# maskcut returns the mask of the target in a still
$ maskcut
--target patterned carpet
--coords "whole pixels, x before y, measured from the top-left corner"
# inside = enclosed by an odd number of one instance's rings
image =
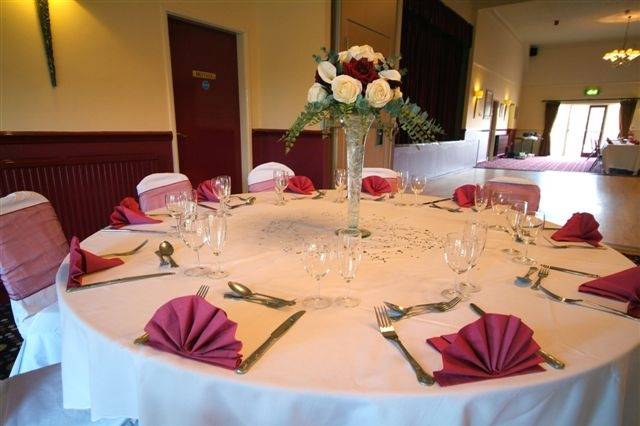
[[[10,304],[6,303],[4,304],[0,304],[0,379],[4,379],[8,377],[21,345],[22,340],[14,322]]]
[[[587,158],[570,159],[562,157],[532,157],[521,160],[512,158],[497,158],[490,161],[485,161],[477,164],[475,168],[500,169],[534,171],[549,171],[588,172],[601,173],[599,165],[590,170],[595,161],[595,158],[585,159]]]

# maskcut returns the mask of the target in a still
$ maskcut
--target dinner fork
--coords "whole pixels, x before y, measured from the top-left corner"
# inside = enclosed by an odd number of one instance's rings
[[[450,301],[416,305],[408,307],[402,307],[389,302],[384,302],[386,306],[390,309],[389,315],[392,321],[397,321],[401,319],[423,314],[430,312],[445,312],[452,309],[462,300],[459,296],[449,300]]]
[[[144,333],[144,334],[138,337],[134,340],[134,344],[146,344],[148,341],[150,337],[148,333]],[[201,296],[199,297],[205,298],[209,290],[209,286],[207,285],[201,285],[197,292],[196,291],[196,296]]]
[[[540,269],[539,269],[537,274],[537,278],[533,285],[529,288],[536,291],[540,286],[541,281],[549,275],[549,270],[550,272],[549,266],[545,265],[541,265]]]
[[[384,306],[377,307],[374,307],[374,309],[379,330],[385,339],[395,342],[399,347],[413,369],[416,375],[418,382],[424,385],[433,385],[435,382],[434,378],[424,370],[408,351],[400,340],[387,314],[387,312]]]
[[[542,286],[539,286],[540,290],[548,296],[557,301],[568,304],[580,306],[620,316],[638,321],[640,321],[640,319],[632,316],[622,311],[602,305],[596,303],[588,302],[582,299],[578,299],[566,298],[562,296],[558,295],[554,293]]]
[[[551,248],[562,249],[576,248],[579,249],[591,249],[606,250],[606,246],[601,246],[579,245],[559,244],[546,236],[543,236],[546,241],[553,247]]]
[[[123,256],[127,256],[132,255],[136,253],[143,247],[147,244],[149,240],[145,240],[139,245],[133,249],[123,252],[115,253],[101,254],[100,256],[104,257]]]

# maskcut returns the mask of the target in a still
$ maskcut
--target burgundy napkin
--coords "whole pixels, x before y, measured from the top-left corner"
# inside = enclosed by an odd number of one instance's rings
[[[131,224],[146,224],[161,223],[162,221],[151,218],[147,216],[141,211],[139,206],[133,197],[126,197],[121,201],[119,205],[114,208],[114,210],[110,216],[110,225],[115,228],[119,228]]]
[[[545,370],[539,365],[544,360],[536,353],[541,347],[532,339],[533,331],[518,318],[510,315],[494,314],[485,314],[479,319],[460,329],[458,333],[427,339],[428,343],[441,353],[443,361],[443,369],[434,373],[435,380],[442,386],[446,386],[469,382],[523,374]]]
[[[68,277],[67,288],[81,287],[82,283],[82,276],[91,273],[111,268],[120,265],[124,263],[121,259],[117,258],[107,259],[80,248],[79,239],[74,236],[71,241],[70,248],[69,273]]]
[[[225,311],[212,305],[200,296],[191,295],[176,298],[171,300],[159,308],[144,328],[149,336],[148,345],[158,349],[196,360],[234,370],[241,363],[241,356],[239,352],[243,344],[235,338],[237,323],[228,319]]]
[[[293,176],[289,179],[286,191],[293,192],[301,194],[308,195],[312,194],[315,188],[311,179],[305,176]]]
[[[362,190],[376,197],[380,196],[383,193],[388,193],[392,192],[391,186],[387,180],[379,176],[374,175],[366,177],[362,181]]]
[[[628,301],[627,312],[629,315],[640,318],[640,266],[636,266],[607,276],[598,278],[583,284],[579,288],[580,292],[590,293],[621,301]]]
[[[570,219],[566,222],[564,226],[554,233],[551,238],[557,241],[578,242],[586,242],[593,246],[598,246],[603,237],[598,231],[599,224],[590,213],[574,213]]]
[[[218,202],[219,200],[215,194],[213,190],[212,181],[210,180],[205,180],[198,185],[197,189],[197,193],[198,201],[205,201]]]
[[[459,187],[454,190],[453,196],[453,200],[461,207],[470,207],[474,206],[475,202],[475,195],[476,185],[467,184]]]

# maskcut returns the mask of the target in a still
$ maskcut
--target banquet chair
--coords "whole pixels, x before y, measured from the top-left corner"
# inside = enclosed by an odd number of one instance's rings
[[[178,191],[188,191],[193,188],[187,176],[179,173],[154,173],[143,178],[136,187],[139,199],[140,208],[144,212],[160,208],[165,206],[165,194]]]
[[[390,169],[384,168],[380,168],[364,167],[362,174],[363,179],[370,176],[378,176],[383,178],[388,181],[394,194],[397,190],[397,173]]]
[[[528,211],[537,211],[539,207],[540,197],[540,188],[534,182],[524,178],[512,177],[497,177],[489,180],[485,186],[487,189],[489,197],[494,192],[498,191],[505,192],[509,192],[512,194],[512,198],[528,202]]]
[[[259,165],[249,172],[248,179],[249,192],[257,192],[270,191],[275,187],[275,183],[273,179],[273,172],[276,170],[283,170],[288,172],[293,177],[295,174],[292,169],[283,164],[275,162],[270,162]]]
[[[100,426],[117,426],[134,425],[133,421],[126,419],[107,419],[91,422],[90,410],[63,410],[62,396],[61,365],[58,363],[22,374],[0,381],[0,425],[11,426],[21,426],[25,425],[34,426],[54,425],[75,426],[95,425]]]
[[[60,320],[55,285],[56,270],[70,250],[55,212],[49,201],[42,195],[34,192],[19,191],[0,198],[0,277],[9,296],[14,319],[23,341],[11,372],[13,375],[60,362]]]

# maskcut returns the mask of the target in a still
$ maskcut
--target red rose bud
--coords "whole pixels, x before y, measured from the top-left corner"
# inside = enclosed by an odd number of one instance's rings
[[[353,58],[348,62],[343,64],[344,74],[348,75],[360,81],[363,85],[363,92],[364,92],[366,85],[371,82],[378,78],[378,73],[376,72],[374,63],[369,61],[365,57],[358,60]]]

